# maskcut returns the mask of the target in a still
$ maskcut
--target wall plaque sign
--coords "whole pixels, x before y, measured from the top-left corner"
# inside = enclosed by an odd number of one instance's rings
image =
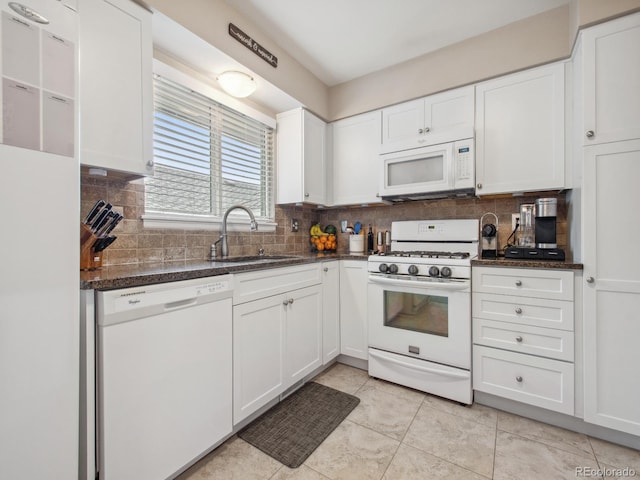
[[[247,34],[233,24],[229,22],[229,34],[238,41],[252,51],[258,56],[275,68],[277,68],[278,60],[276,56],[271,53],[254,40]]]

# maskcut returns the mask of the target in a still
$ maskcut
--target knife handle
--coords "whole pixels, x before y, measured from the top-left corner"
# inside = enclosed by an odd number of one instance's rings
[[[95,232],[94,233],[98,231],[98,226],[111,210],[112,206],[109,202],[104,207],[100,212],[91,225],[91,229]]]
[[[83,223],[89,225],[99,211],[106,203],[104,200],[98,200],[94,205],[84,220]]]

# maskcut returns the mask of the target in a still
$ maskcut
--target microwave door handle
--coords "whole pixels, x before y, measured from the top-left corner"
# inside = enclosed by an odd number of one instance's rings
[[[408,368],[419,371],[457,378],[468,378],[468,374],[464,373],[460,373],[422,366],[415,365],[392,358],[388,357],[384,355],[369,349],[369,355],[383,360],[392,363]]]
[[[407,280],[369,275],[369,282],[378,284],[396,286],[408,286],[417,288],[451,290],[463,290],[469,288],[470,282],[468,281],[452,282],[433,282],[417,280]]]

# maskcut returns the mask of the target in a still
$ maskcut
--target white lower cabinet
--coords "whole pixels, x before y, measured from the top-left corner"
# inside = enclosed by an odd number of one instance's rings
[[[505,350],[474,345],[473,352],[473,388],[477,390],[566,414],[573,415],[574,411],[574,393],[573,384],[574,364],[531,355],[526,355]]]
[[[322,269],[323,306],[322,311],[323,321],[322,363],[327,364],[340,354],[340,263],[339,261],[323,262]]]
[[[584,149],[584,183],[582,195],[584,286],[584,341],[585,421],[638,436],[640,432],[640,382],[638,372],[640,353],[638,342],[640,335],[640,257],[636,252],[640,230],[637,220],[640,197],[637,181],[640,176],[640,139],[592,146]]]
[[[368,356],[367,291],[368,274],[366,261],[352,260],[342,260],[340,270],[340,353],[352,357],[367,360]]]
[[[270,402],[288,388],[322,365],[323,289],[320,283],[320,263],[264,270],[237,275],[233,314],[233,358],[234,426]],[[255,292],[268,292],[273,294],[255,299]],[[304,288],[295,288],[296,283]]]
[[[235,425],[266,404],[282,392],[285,388],[283,367],[285,315],[286,309],[283,305],[283,296],[274,296],[234,306],[233,311],[233,417]]]
[[[573,271],[546,269],[527,269],[504,267],[472,267],[473,389],[570,415],[574,415],[574,330]]]
[[[287,293],[283,299],[283,308],[285,298],[288,304],[285,309],[285,356],[284,360],[285,382],[285,389],[303,378],[322,364],[322,285],[317,285]]]

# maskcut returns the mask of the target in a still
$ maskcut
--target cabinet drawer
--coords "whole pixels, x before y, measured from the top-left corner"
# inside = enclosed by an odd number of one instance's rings
[[[481,345],[505,349],[520,353],[531,354],[570,362],[574,362],[574,332],[529,326],[483,319],[473,318],[473,343]]]
[[[478,292],[513,295],[561,300],[573,300],[574,296],[573,277],[573,272],[563,270],[526,269],[503,267],[472,267],[472,287],[474,292]]]
[[[570,415],[574,415],[574,365],[570,363],[480,346],[473,345],[473,389]]]
[[[570,301],[565,301],[542,299],[527,297],[478,293],[473,292],[472,297],[472,316],[474,317],[526,325],[572,331],[574,327],[574,303]]]
[[[322,280],[320,263],[314,263],[289,267],[271,268],[257,271],[242,273],[234,275],[235,287],[233,301],[234,305],[239,304],[258,299],[313,285],[320,284]]]

